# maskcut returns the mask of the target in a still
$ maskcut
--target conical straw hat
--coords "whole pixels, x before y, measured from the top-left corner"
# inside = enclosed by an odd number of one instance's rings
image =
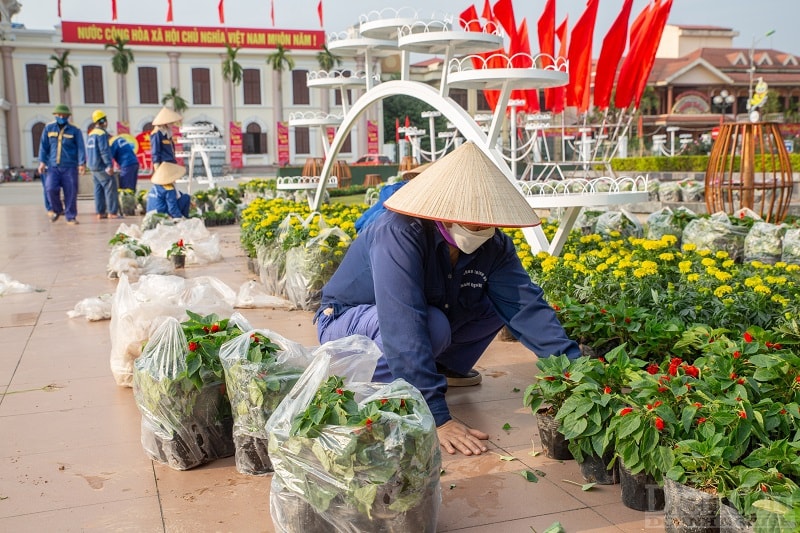
[[[541,221],[523,196],[494,163],[474,142],[467,142],[426,169],[387,199],[384,204],[386,208],[407,215],[423,218],[463,224],[502,227],[523,227],[539,225]]]
[[[164,125],[173,123],[178,122],[182,120],[182,116],[176,112],[166,107],[162,107],[162,108],[156,116],[151,123],[155,126]]]
[[[151,183],[159,185],[168,185],[173,183],[182,177],[186,174],[186,170],[183,166],[167,162],[165,162],[160,164],[151,177]]]

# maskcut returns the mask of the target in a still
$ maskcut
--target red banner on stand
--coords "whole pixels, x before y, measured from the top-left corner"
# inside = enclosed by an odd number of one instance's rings
[[[379,146],[378,125],[376,121],[367,120],[367,152],[370,154],[379,154]]]
[[[336,132],[336,128],[331,126],[326,128],[326,132],[327,140],[329,144],[332,144],[334,140]]]
[[[241,123],[232,121],[229,126],[230,136],[230,162],[231,168],[243,168],[242,132]]]
[[[290,160],[289,137],[289,131],[288,122],[277,122],[277,144],[278,166],[285,166],[289,164]]]
[[[142,132],[136,136],[137,145],[138,147],[136,153],[139,163],[140,168],[139,173],[142,174],[151,174],[153,170],[152,162],[150,136],[151,132]]]

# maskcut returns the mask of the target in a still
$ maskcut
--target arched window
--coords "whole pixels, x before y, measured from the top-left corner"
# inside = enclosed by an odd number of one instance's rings
[[[261,128],[257,123],[251,122],[246,127],[243,137],[243,154],[263,154],[267,153],[267,137],[266,133],[262,133]]]
[[[42,122],[38,122],[33,125],[31,132],[33,148],[33,153],[34,159],[38,159],[42,133],[46,124]]]

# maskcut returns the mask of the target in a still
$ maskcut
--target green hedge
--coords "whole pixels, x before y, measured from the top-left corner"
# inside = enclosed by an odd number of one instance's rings
[[[611,163],[613,169],[618,172],[699,172],[704,173],[708,165],[709,156],[702,155],[700,156],[650,157],[614,158]],[[800,154],[789,154],[792,169],[797,172],[800,172]],[[758,160],[756,170],[761,170]],[[738,167],[738,157],[735,166]]]

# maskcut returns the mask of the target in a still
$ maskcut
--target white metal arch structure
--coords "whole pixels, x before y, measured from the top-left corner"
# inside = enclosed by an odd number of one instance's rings
[[[325,186],[335,159],[347,135],[361,115],[372,105],[390,96],[403,95],[415,98],[427,103],[443,114],[468,141],[472,141],[483,150],[504,173],[509,181],[515,182],[509,168],[496,148],[491,148],[486,135],[475,121],[462,107],[449,97],[443,96],[434,88],[421,82],[402,80],[396,80],[383,83],[369,90],[354,103],[338,130],[332,142],[330,154],[326,159],[321,172],[321,177],[311,210],[319,210]]]

